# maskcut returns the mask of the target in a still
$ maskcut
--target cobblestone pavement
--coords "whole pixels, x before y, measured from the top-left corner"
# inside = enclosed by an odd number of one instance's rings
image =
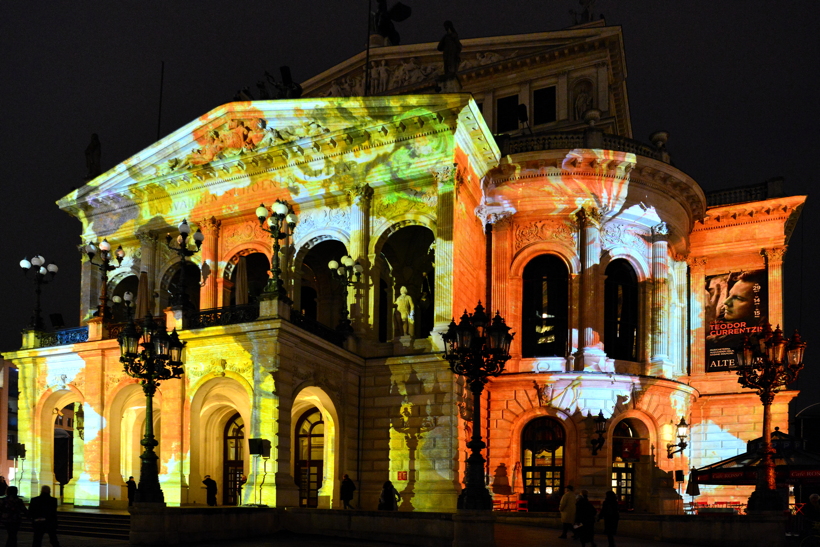
[[[303,535],[283,532],[271,537],[199,544],[197,547],[403,547],[402,544],[326,537],[313,535]],[[498,524],[496,528],[496,547],[579,547],[580,543],[567,539],[558,539],[560,531],[556,529],[514,525]],[[59,536],[61,547],[130,547],[130,543],[117,540],[88,538],[73,536]],[[676,544],[631,538],[616,537],[616,547],[687,547],[681,544]],[[32,534],[28,532],[20,532],[18,540],[19,546],[27,546],[32,544]],[[607,547],[606,536],[599,535],[595,537],[598,547]],[[6,533],[4,529],[0,533],[0,542],[5,543]],[[48,545],[48,536],[43,540],[43,545]]]

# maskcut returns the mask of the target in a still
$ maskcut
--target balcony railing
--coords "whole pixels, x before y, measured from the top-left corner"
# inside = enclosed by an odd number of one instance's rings
[[[39,338],[39,347],[49,347],[54,346],[69,345],[88,341],[88,326],[55,330],[54,332],[42,333]]]
[[[129,322],[119,322],[117,323],[113,323],[108,326],[106,339],[117,339]],[[153,319],[156,324],[162,326],[166,325],[166,318],[165,314],[160,316],[155,316]],[[138,333],[142,333],[142,320],[135,317],[135,325]]]
[[[316,321],[308,318],[293,309],[290,314],[290,322],[306,331],[311,333],[323,339],[340,347],[343,347],[345,338],[340,332]]]
[[[504,142],[499,142],[503,154],[512,154],[535,151],[586,148],[590,147],[585,142],[585,132],[557,132],[513,137]],[[612,134],[603,134],[603,149],[627,152],[665,162],[663,154],[659,149],[636,140]]]
[[[227,307],[202,310],[192,313],[188,319],[188,328],[204,328],[214,326],[221,326],[256,321],[259,317],[259,307],[258,303]]]

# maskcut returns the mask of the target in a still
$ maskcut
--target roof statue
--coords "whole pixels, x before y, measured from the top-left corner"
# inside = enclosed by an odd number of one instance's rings
[[[85,150],[86,164],[88,171],[86,178],[89,180],[94,178],[101,174],[101,146],[98,134],[94,133],[91,137],[91,141]]]
[[[452,22],[448,20],[444,23],[445,33],[438,45],[437,49],[442,52],[443,56],[444,70],[444,78],[454,77],[457,73],[460,62],[460,57],[462,46],[457,33]]]
[[[594,21],[594,15],[592,11],[596,0],[578,0],[582,8],[580,12],[573,10],[569,12],[573,17],[575,25],[579,25],[589,23]]]
[[[393,22],[400,22],[405,20],[411,15],[412,11],[410,7],[398,2],[388,9],[386,0],[377,0],[377,10],[373,14],[371,28],[374,33],[384,38],[383,46],[400,45],[400,36],[396,30]]]

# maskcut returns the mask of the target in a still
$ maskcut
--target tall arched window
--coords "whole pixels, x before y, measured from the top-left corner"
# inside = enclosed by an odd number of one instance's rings
[[[605,271],[606,276],[604,300],[604,339],[605,351],[610,358],[633,361],[637,361],[638,299],[638,284],[635,272],[631,265],[624,259],[616,259],[609,264]]]
[[[295,480],[300,490],[300,507],[318,507],[318,492],[322,485],[323,469],[324,434],[324,424],[321,413],[317,408],[312,408],[304,413],[296,423],[296,434],[297,438],[296,451]]]
[[[554,255],[540,255],[531,260],[524,269],[523,276],[522,329],[522,357],[566,356],[567,352],[568,287],[569,277],[567,266],[560,258]]]
[[[224,431],[223,454],[223,503],[229,506],[237,504],[242,477],[244,473],[244,422],[240,414],[236,413],[227,423]]]
[[[524,490],[524,498],[528,500],[529,509],[533,511],[558,510],[549,507],[557,496],[552,496],[563,489],[565,440],[564,430],[559,421],[552,418],[542,417],[533,420],[526,425],[522,433],[521,448],[522,475]]]

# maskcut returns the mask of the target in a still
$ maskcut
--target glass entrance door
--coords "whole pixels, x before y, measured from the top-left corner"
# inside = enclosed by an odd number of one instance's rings
[[[227,423],[224,434],[223,453],[223,505],[238,505],[240,500],[240,492],[244,470],[244,423],[242,417],[237,413]]]
[[[322,485],[323,471],[324,425],[320,411],[316,408],[312,408],[303,414],[299,419],[296,426],[297,436],[297,454],[295,468],[295,480],[300,492],[300,507],[318,507],[318,492]]]

